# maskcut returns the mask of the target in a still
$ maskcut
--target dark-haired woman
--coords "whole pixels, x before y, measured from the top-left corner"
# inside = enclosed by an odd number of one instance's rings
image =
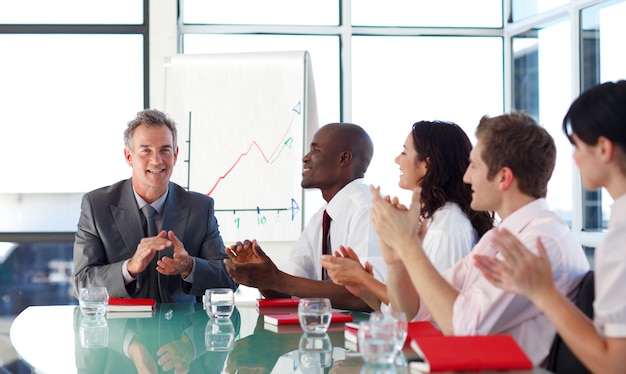
[[[493,227],[493,216],[485,212],[477,212],[470,209],[471,197],[471,187],[463,182],[463,176],[469,164],[469,154],[472,148],[471,142],[464,131],[454,123],[439,121],[421,121],[414,124],[404,144],[402,153],[396,157],[395,162],[399,165],[401,173],[399,180],[399,187],[409,190],[421,189],[420,201],[422,216],[420,232],[427,255],[439,272],[446,270],[467,254],[482,235]],[[388,304],[387,287],[373,277],[368,263],[361,265],[357,256],[350,248],[341,247],[335,256],[322,256],[322,264],[334,282],[344,286],[354,294],[364,299],[373,310],[380,310],[381,304]]]

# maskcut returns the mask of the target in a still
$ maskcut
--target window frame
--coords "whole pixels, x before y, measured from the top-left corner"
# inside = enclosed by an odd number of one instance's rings
[[[182,0],[170,0],[162,2],[143,1],[144,22],[140,25],[41,25],[34,24],[14,25],[0,25],[0,34],[15,33],[113,34],[138,33],[144,35],[144,103],[146,108],[163,108],[165,87],[164,68],[168,57],[182,50],[182,35],[187,32],[218,33],[253,33],[339,35],[341,47],[340,58],[340,121],[350,121],[352,117],[351,67],[351,35],[405,35],[409,36],[438,35],[502,36],[504,43],[503,65],[504,109],[510,112],[512,100],[512,54],[511,41],[513,37],[540,25],[565,17],[569,18],[571,30],[572,70],[572,101],[580,94],[581,80],[580,65],[580,33],[581,11],[585,8],[610,1],[608,0],[572,0],[566,4],[515,22],[504,22],[503,28],[468,28],[376,27],[352,26],[350,22],[351,0],[339,0],[340,14],[340,24],[336,26],[278,26],[256,25],[184,25],[178,15]],[[577,234],[582,246],[595,247],[604,236],[604,232],[586,232],[582,230],[583,224],[582,208],[583,190],[578,169],[573,163],[573,203],[572,230]],[[72,241],[74,233],[12,233],[0,232],[0,241],[32,242],[37,241]],[[503,0],[503,19],[510,20],[511,0]]]
[[[512,83],[512,38],[535,28],[566,18],[570,20],[570,44],[572,57],[571,62],[571,80],[572,84],[571,101],[575,100],[580,95],[582,86],[581,77],[581,24],[582,10],[591,6],[603,3],[607,3],[611,0],[571,0],[569,3],[529,17],[516,22],[507,22],[504,29],[505,39],[505,68],[510,70],[505,76],[505,105],[506,111],[511,111],[513,90]],[[572,161],[572,196],[573,200],[572,211],[572,229],[582,246],[586,247],[595,248],[605,235],[605,231],[592,232],[583,230],[583,208],[584,190],[579,169]],[[505,1],[505,11],[510,12],[510,1]]]
[[[148,108],[150,104],[151,83],[155,78],[151,79],[151,38],[151,21],[158,13],[151,12],[150,0],[142,0],[143,24],[0,24],[0,34],[69,34],[73,35],[88,34],[106,34],[110,35],[123,34],[134,34],[143,35],[143,77],[144,107]],[[49,242],[53,243],[70,242],[74,241],[75,232],[0,232],[0,242],[33,243]]]
[[[581,10],[587,7],[606,2],[605,0],[572,0],[568,3],[549,10],[520,20],[516,22],[511,22],[511,0],[503,0],[503,19],[508,21],[503,23],[503,28],[409,27],[379,27],[353,26],[350,21],[351,0],[340,0],[340,23],[336,26],[282,26],[254,25],[185,25],[180,18],[178,24],[179,45],[176,50],[180,54],[182,50],[182,35],[189,32],[198,33],[293,34],[308,34],[339,35],[341,48],[339,65],[341,70],[340,83],[340,120],[350,122],[352,118],[352,79],[350,66],[352,65],[351,44],[351,36],[364,35],[422,36],[426,35],[459,36],[501,36],[504,42],[503,69],[504,105],[505,113],[512,109],[512,76],[513,72],[512,47],[512,38],[533,28],[567,17],[570,21],[571,33],[572,67],[571,73],[572,85],[571,100],[573,101],[580,93],[581,81],[580,64],[580,32]],[[583,246],[596,247],[605,233],[583,231],[583,190],[579,170],[572,162],[573,173],[572,182],[572,228]],[[184,0],[177,0],[181,5]]]

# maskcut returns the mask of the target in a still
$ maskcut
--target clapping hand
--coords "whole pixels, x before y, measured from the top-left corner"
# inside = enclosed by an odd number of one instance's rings
[[[235,245],[227,249],[228,258],[223,260],[227,271],[234,281],[240,284],[261,289],[274,289],[279,282],[280,272],[274,263],[256,243],[256,241],[251,242],[247,240],[243,243],[239,242]],[[249,261],[242,261],[245,259]]]
[[[343,286],[356,296],[360,296],[363,291],[363,277],[373,276],[373,267],[367,262],[363,265],[361,265],[358,255],[349,247],[340,246],[338,251],[334,251],[334,256],[326,255],[321,256],[322,265],[328,272],[329,277],[333,280],[334,283]]]
[[[380,193],[380,187],[369,186],[373,196],[371,215],[371,219],[372,225],[377,233],[381,244],[381,250],[386,263],[390,264],[399,263],[404,248],[411,248],[411,245],[404,245],[408,243],[422,242],[419,236],[421,210],[420,209],[421,188],[414,190],[411,207],[409,208],[400,203],[397,198],[388,196],[382,197]]]
[[[544,246],[540,238],[536,239],[538,255],[533,254],[519,239],[506,229],[499,228],[492,231],[491,243],[501,257],[478,255],[474,256],[476,266],[492,284],[507,291],[523,295],[532,300],[540,295],[545,294],[547,289],[553,288],[554,284],[550,262]]]
[[[157,262],[157,271],[162,274],[167,275],[177,275],[179,274],[184,277],[188,276],[193,268],[193,258],[189,255],[181,241],[176,236],[173,231],[169,231],[168,235],[174,248],[173,257],[171,258],[164,256]]]
[[[256,239],[251,242],[248,240],[244,240],[244,242],[238,242],[230,247],[226,248],[226,252],[232,261],[236,263],[258,263],[262,262],[261,256],[256,251],[262,249],[258,245]]]

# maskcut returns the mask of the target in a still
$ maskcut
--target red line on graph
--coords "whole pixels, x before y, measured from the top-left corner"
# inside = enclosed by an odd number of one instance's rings
[[[226,178],[244,156],[247,156],[252,148],[255,147],[258,149],[266,164],[270,162],[278,150],[284,142],[286,138],[293,123],[293,117],[291,122],[284,133],[280,141],[272,152],[268,158],[263,151],[256,141],[252,141],[248,148],[245,152],[240,154],[237,159],[229,169],[221,176],[218,179],[214,185],[207,194],[210,196],[215,189],[222,180]],[[293,111],[299,114],[299,111],[294,108]]]

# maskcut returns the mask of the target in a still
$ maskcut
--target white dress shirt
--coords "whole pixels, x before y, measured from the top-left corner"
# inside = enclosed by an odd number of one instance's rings
[[[298,240],[294,245],[289,259],[281,265],[280,269],[291,275],[316,280],[321,280],[322,274],[321,258],[322,252],[322,213],[326,209],[331,218],[330,231],[331,248],[334,252],[341,245],[352,248],[359,257],[362,264],[368,261],[374,267],[374,277],[384,283],[386,275],[386,267],[379,249],[377,236],[370,223],[370,211],[372,203],[372,196],[368,186],[363,183],[363,179],[356,179],[340,190],[329,202],[313,215]]]

